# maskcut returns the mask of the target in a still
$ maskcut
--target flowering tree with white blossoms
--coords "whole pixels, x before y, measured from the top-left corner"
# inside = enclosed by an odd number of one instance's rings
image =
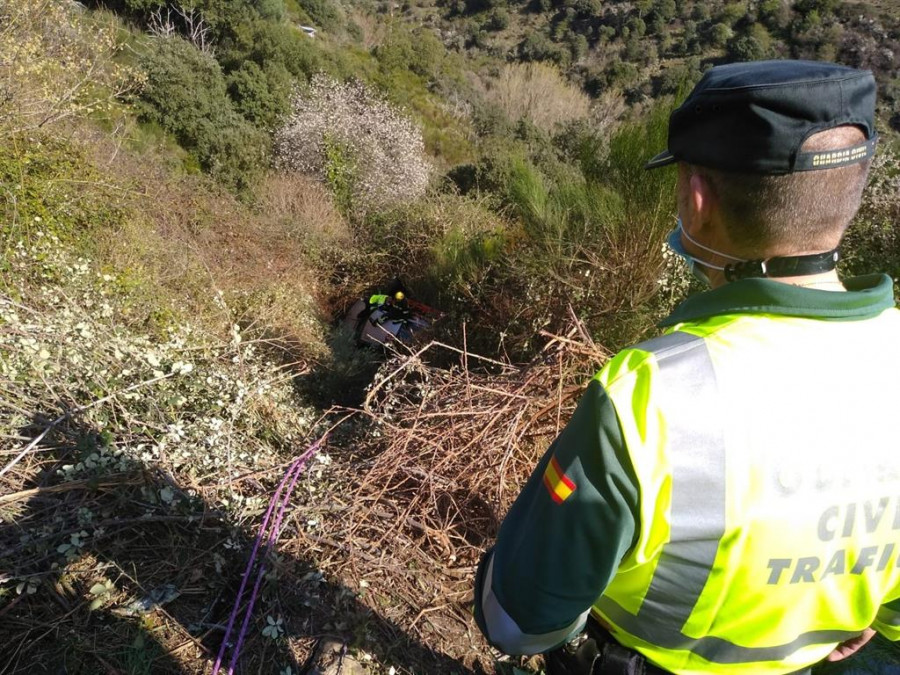
[[[423,195],[429,183],[432,165],[425,153],[421,128],[399,109],[381,98],[359,81],[342,83],[323,75],[316,75],[307,89],[296,91],[292,103],[292,113],[285,125],[275,135],[276,166],[283,170],[313,174],[328,184],[334,192],[338,202],[345,210],[360,213],[415,199]]]

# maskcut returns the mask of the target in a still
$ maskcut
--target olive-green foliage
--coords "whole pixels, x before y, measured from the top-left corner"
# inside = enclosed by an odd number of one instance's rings
[[[321,54],[312,40],[288,24],[261,20],[232,25],[230,35],[221,44],[218,49],[217,58],[226,71],[238,70],[249,59],[262,68],[283,68],[293,77],[306,80],[323,67]]]
[[[723,6],[716,16],[716,21],[724,23],[729,26],[732,27],[740,20],[746,16],[747,12],[746,2],[741,1],[729,2],[723,5]]]
[[[676,94],[680,92],[688,91],[698,82],[702,75],[700,60],[698,57],[691,57],[683,63],[669,67],[661,73],[657,85],[657,90],[659,94],[665,95]]]
[[[113,2],[107,4],[114,9],[122,9],[128,12],[140,14],[152,11],[165,6],[165,0],[121,0],[120,3]]]
[[[213,38],[218,43],[234,26],[260,19],[278,21],[284,19],[285,11],[283,0],[193,0],[189,2],[176,3],[181,6],[196,9],[202,16],[205,22],[214,32]],[[89,4],[103,6],[115,11],[124,13],[136,20],[145,24],[149,21],[151,13],[159,9],[176,4],[165,0],[106,0],[102,2],[95,0],[89,0]]]
[[[558,45],[552,41],[544,34],[538,31],[533,31],[528,33],[518,46],[518,55],[521,60],[526,61],[551,61],[558,64],[567,62],[568,58],[568,53]]]
[[[654,17],[656,17],[665,22],[672,20],[676,14],[677,8],[675,0],[654,0],[651,12]]]
[[[720,22],[712,25],[706,33],[709,43],[713,46],[719,48],[724,47],[728,41],[733,35],[732,29],[725,23]]]
[[[388,74],[406,71],[410,71],[422,77],[432,79],[439,77],[442,73],[447,52],[443,45],[431,31],[424,29],[405,30],[399,27],[392,31],[389,38],[375,49],[374,53],[383,72]]]
[[[331,136],[326,135],[324,139],[324,148],[325,160],[324,173],[325,181],[334,196],[335,202],[342,212],[346,214],[351,212],[353,205],[353,199],[354,185],[357,179],[357,173],[353,158],[352,150],[339,140]]]
[[[671,222],[674,177],[670,171],[664,170],[647,171],[644,167],[647,160],[667,145],[668,119],[673,105],[656,105],[645,121],[623,125],[611,138],[608,155],[603,162],[594,162],[589,156],[583,161],[582,170],[588,178],[606,184],[623,197],[625,218],[624,225],[641,229],[648,233],[658,233],[664,231]],[[681,100],[684,95],[676,95],[675,100]]]
[[[234,27],[257,20],[280,21],[284,16],[285,12],[283,0],[198,0],[195,5],[202,13],[205,19],[215,27],[220,36],[224,36]]]
[[[795,10],[801,13],[806,13],[816,11],[823,15],[829,14],[833,13],[840,3],[839,0],[797,0],[794,5]]]
[[[482,134],[480,155],[474,165],[474,182],[478,189],[495,195],[501,200],[507,199],[510,186],[509,177],[517,164],[524,160],[546,174],[558,176],[565,166],[560,162],[560,152],[554,145],[550,134],[524,119],[513,124],[493,106],[485,105],[477,111],[476,125]]]
[[[395,105],[409,110],[422,124],[426,149],[450,165],[470,160],[472,155],[471,132],[465,119],[450,112],[450,107],[444,102],[448,96],[464,99],[472,84],[465,78],[462,56],[448,52],[431,30],[395,25],[387,39],[373,51],[374,59],[359,57],[347,59],[347,50],[344,51],[345,62],[339,64],[341,73],[347,77],[362,77],[372,82],[382,90],[384,96]]]
[[[398,205],[390,210],[369,214],[365,226],[366,247],[383,257],[382,266],[396,274],[400,274],[415,292],[415,297],[450,314],[452,323],[473,319],[489,310],[482,304],[496,267],[504,264],[504,251],[507,244],[506,223],[488,207],[488,200],[446,193],[432,195],[420,201]]]
[[[513,157],[505,163],[505,202],[520,224],[508,233],[509,246],[502,261],[493,265],[492,283],[485,283],[483,292],[486,309],[479,324],[486,335],[504,334],[508,353],[527,358],[538,345],[533,339],[538,330],[564,331],[569,320],[568,304],[600,341],[609,346],[632,342],[658,318],[652,302],[663,269],[662,241],[671,224],[674,211],[674,174],[670,171],[645,172],[644,165],[654,151],[665,147],[669,107],[660,107],[641,123],[626,125],[613,134],[606,151],[600,139],[574,129],[557,137],[569,156],[581,157],[581,170],[566,170],[564,165],[541,170],[528,160]]]
[[[181,145],[196,156],[202,168],[228,185],[239,188],[249,186],[264,165],[268,143],[266,136],[243,118],[235,109],[227,94],[226,81],[218,64],[213,57],[200,51],[185,40],[173,37],[154,40],[141,62],[147,74],[147,84],[142,93],[141,112],[146,119],[157,123],[175,136]]]
[[[227,77],[228,93],[236,108],[245,118],[261,129],[275,129],[290,110],[290,98],[292,78],[282,64],[270,61],[263,70],[256,62],[247,60],[238,70],[229,73]]]
[[[510,20],[510,15],[507,9],[502,7],[498,7],[493,10],[484,25],[487,30],[496,31],[504,30],[509,26]]]
[[[327,29],[333,29],[339,25],[341,18],[337,7],[332,0],[298,0],[298,4],[309,16],[316,26]]]
[[[733,61],[754,61],[764,59],[766,55],[766,50],[757,38],[750,35],[736,35],[727,43],[727,50],[729,59]]]
[[[790,20],[791,14],[790,7],[781,0],[762,0],[758,8],[758,16],[761,21],[771,29],[777,30],[785,28]]]
[[[557,274],[567,274],[589,250],[598,247],[606,235],[604,229],[617,223],[623,217],[623,202],[621,196],[599,183],[584,181],[568,181],[554,184],[525,162],[520,161],[514,164],[510,177],[509,197],[520,215],[529,246],[537,253],[541,266],[550,262],[550,269]]]
[[[35,133],[28,137],[20,136],[8,138],[0,145],[0,185],[8,186],[0,194],[0,205],[5,215],[5,223],[0,233],[0,258],[5,259],[10,253],[9,248],[20,241],[30,242],[35,240],[38,232],[55,237],[66,244],[79,247],[89,239],[82,236],[87,230],[98,231],[108,226],[113,226],[122,216],[115,194],[106,187],[103,178],[94,172],[82,149],[62,140]]]

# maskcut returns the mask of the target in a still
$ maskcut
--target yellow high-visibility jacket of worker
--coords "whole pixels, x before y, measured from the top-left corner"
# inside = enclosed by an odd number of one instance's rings
[[[871,626],[891,640],[900,640],[900,477],[897,389],[900,370],[900,312],[894,308],[892,280],[882,274],[846,280],[847,292],[830,292],[759,279],[740,280],[690,298],[669,318],[667,334],[621,352],[593,379],[569,424],[547,452],[501,527],[496,547],[482,560],[476,590],[476,618],[490,641],[507,653],[536,653],[549,650],[577,633],[591,611],[621,643],[644,654],[650,662],[679,675],[721,673],[783,674],[798,671],[825,658],[836,645]]]

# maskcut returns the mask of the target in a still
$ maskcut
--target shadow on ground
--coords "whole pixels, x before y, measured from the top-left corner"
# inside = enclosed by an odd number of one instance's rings
[[[114,441],[95,430],[69,426],[39,449],[43,468],[18,492],[0,496],[0,581],[5,581],[0,602],[0,675],[191,674],[210,673],[265,506],[263,502],[240,524],[159,470],[117,457]],[[295,674],[310,672],[316,645],[339,649],[330,656],[340,660],[342,644],[363,664],[367,656],[402,673],[472,673],[471,669],[421,643],[362,603],[354,590],[327,581],[312,559],[276,554],[270,560],[236,673]],[[267,501],[284,470],[245,477]],[[286,526],[281,540],[291,538],[291,525]]]

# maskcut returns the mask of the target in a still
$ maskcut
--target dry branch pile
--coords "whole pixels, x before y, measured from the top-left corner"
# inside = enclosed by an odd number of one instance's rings
[[[552,336],[539,358],[525,367],[515,367],[434,342],[413,355],[396,358],[383,367],[368,396],[365,413],[371,419],[373,431],[339,462],[340,497],[314,531],[301,531],[294,545],[330,553],[342,577],[362,583],[368,591],[362,601],[428,645],[473,667],[476,652],[488,657],[484,642],[476,636],[470,614],[474,570],[483,551],[490,546],[505,513],[537,461],[571,414],[585,384],[607,356],[578,326],[564,336]],[[425,359],[447,349],[457,353],[460,365],[449,369],[430,366]]]

